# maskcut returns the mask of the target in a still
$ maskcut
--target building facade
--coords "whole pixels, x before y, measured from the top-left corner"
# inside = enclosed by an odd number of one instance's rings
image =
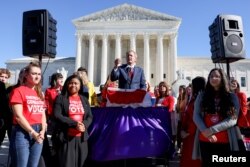
[[[75,57],[59,58],[58,57],[54,59],[43,59],[42,62],[42,76],[43,91],[44,89],[49,87],[50,79],[51,75],[54,73],[59,72],[63,75],[64,79],[64,81],[67,77],[75,72],[74,70],[75,64]],[[26,66],[27,66],[29,62],[34,61],[38,61],[38,59],[27,57],[22,57],[24,58],[13,59],[6,62],[6,68],[10,70],[11,74],[11,78],[9,79],[9,83],[12,84],[13,84],[17,83],[20,70]]]
[[[177,42],[178,30],[182,19],[176,17],[161,13],[155,11],[132,5],[124,4],[72,20],[76,28],[77,46],[77,51],[75,68],[82,66],[88,69],[88,73],[89,79],[97,85],[105,83],[107,77],[114,66],[114,60],[119,57],[123,63],[126,63],[126,52],[131,49],[137,52],[138,57],[137,61],[137,65],[141,66],[145,71],[145,78],[150,82],[159,82],[163,80],[170,82],[174,81],[176,79],[177,57]]]
[[[184,79],[190,80],[197,76],[204,76],[206,79],[211,69],[216,67],[224,69],[225,73],[228,73],[226,64],[225,63],[221,64],[214,64],[210,58],[194,57],[179,57],[178,60],[178,70],[179,78]],[[238,81],[240,85],[240,89],[244,92],[250,97],[250,60],[248,59],[244,59],[229,64],[230,69],[229,70],[229,74],[231,78],[235,78]]]
[[[168,82],[163,79],[165,81],[169,84],[171,84],[179,80],[184,80],[188,83],[197,76],[202,76],[207,78],[208,74],[212,68],[216,67],[216,66],[209,57],[178,57],[177,60],[178,67],[177,68],[177,79],[173,82]],[[48,62],[48,59],[43,59],[42,67],[43,77],[43,89],[49,87],[49,83],[50,77],[53,73],[58,72],[63,73],[64,79],[75,72],[75,68],[76,58],[74,57],[68,57],[66,58],[57,58],[53,59]],[[250,59],[244,59],[230,64],[230,77],[234,77],[239,83],[242,91],[246,93],[249,98],[250,96]],[[8,68],[11,72],[11,77],[9,81],[11,84],[15,84],[18,78],[19,73],[21,68],[25,67],[30,61],[37,60],[32,58],[28,58],[24,57],[26,58],[13,59],[6,62]],[[223,68],[225,72],[227,72],[226,68],[226,64],[220,64],[219,68]],[[155,86],[160,82],[150,82],[151,86]],[[99,86],[95,84],[97,91]]]
[[[190,82],[194,77],[199,76],[207,77],[210,70],[216,66],[209,57],[177,57],[177,44],[178,30],[182,20],[179,18],[140,7],[128,4],[124,4],[75,19],[72,21],[76,28],[76,53],[75,57],[48,59],[43,59],[42,67],[43,71],[43,89],[49,87],[49,80],[51,75],[56,72],[61,72],[65,79],[74,72],[81,66],[87,68],[90,81],[92,81],[97,88],[100,84],[104,84],[114,65],[115,58],[121,58],[122,62],[126,63],[125,53],[131,49],[136,51],[138,55],[137,65],[141,66],[144,70],[146,79],[153,86],[157,85],[160,81],[165,81],[170,84],[185,80],[185,83]],[[249,97],[250,95],[250,59],[245,59],[230,64],[230,75],[239,81],[242,91],[246,92]],[[12,75],[10,79],[11,84],[16,83],[20,69],[35,59],[24,57],[26,58],[13,59],[6,62],[7,68],[11,71]],[[222,64],[218,67],[226,69],[225,64]]]

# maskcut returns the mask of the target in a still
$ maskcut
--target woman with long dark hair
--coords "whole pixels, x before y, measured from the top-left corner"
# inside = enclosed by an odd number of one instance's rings
[[[206,83],[206,81],[204,77],[197,77],[192,80],[192,82],[191,87],[192,91],[190,100],[187,105],[185,113],[185,116],[183,116],[182,121],[180,134],[182,138],[183,143],[181,151],[180,167],[186,167],[190,166],[195,167],[200,167],[201,165],[201,161],[199,160],[192,160],[192,154],[194,142],[195,133],[197,128],[193,121],[194,103],[196,99],[196,98],[200,92],[204,91]]]
[[[170,84],[169,86],[166,82],[162,81],[161,83],[160,81],[158,88],[159,86],[159,95],[156,99],[156,106],[162,106],[167,107],[169,112],[172,112],[174,109],[174,97],[170,95],[171,89]]]
[[[58,155],[59,167],[83,167],[86,158],[88,153],[88,147],[87,142],[88,138],[88,134],[87,130],[92,121],[92,115],[89,103],[87,98],[83,96],[83,84],[81,78],[77,75],[70,75],[66,80],[63,87],[61,94],[57,96],[56,100],[54,104],[54,114],[55,118],[60,125],[61,131],[62,136],[60,135],[61,142],[57,151]]]
[[[60,73],[56,73],[52,74],[50,81],[50,87],[46,89],[45,94],[45,98],[47,106],[48,106],[47,115],[49,117],[53,116],[53,105],[56,98],[61,92],[63,84],[63,75]]]
[[[180,85],[179,88],[179,94],[177,98],[176,108],[175,106],[175,108],[178,115],[177,130],[176,136],[173,138],[176,139],[173,141],[175,145],[176,144],[177,148],[176,150],[178,154],[179,153],[180,153],[182,143],[181,132],[181,128],[182,120],[185,115],[185,111],[187,103],[187,94],[186,96],[187,90],[186,92],[187,87],[184,85]],[[175,141],[176,140],[177,144],[176,142],[175,144]]]
[[[56,98],[61,92],[63,84],[63,75],[60,73],[54,73],[51,75],[50,82],[50,87],[45,90],[45,100],[47,107],[48,108],[46,113],[48,126],[47,133],[47,134],[52,135],[55,128],[55,126],[53,110],[54,103]]]
[[[215,68],[210,71],[204,93],[200,93],[196,99],[194,109],[194,113],[193,118],[196,125],[198,129],[197,137],[195,140],[193,155],[194,159],[201,157],[202,161],[202,166],[208,166],[211,162],[211,156],[215,154],[220,154],[224,153],[227,154],[233,151],[237,151],[245,147],[239,144],[238,140],[242,138],[239,130],[236,126],[239,110],[239,104],[237,96],[233,93],[230,93],[228,81],[225,74],[222,69]],[[198,154],[200,149],[200,155]]]

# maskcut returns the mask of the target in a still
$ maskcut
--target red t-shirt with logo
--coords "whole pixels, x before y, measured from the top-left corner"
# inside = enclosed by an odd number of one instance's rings
[[[37,95],[36,91],[26,86],[22,86],[15,88],[12,92],[10,96],[10,105],[18,104],[22,104],[23,108],[23,114],[26,119],[30,124],[30,125],[37,124],[41,124],[42,122],[42,115],[45,111],[46,110],[46,106],[45,101],[41,100]],[[13,120],[13,124],[15,125],[18,124],[14,116]]]
[[[82,122],[84,115],[84,109],[81,101],[80,96],[70,96],[69,99],[69,117],[73,120],[78,122]],[[71,136],[81,136],[81,132],[74,128],[69,128],[68,131],[68,135]]]

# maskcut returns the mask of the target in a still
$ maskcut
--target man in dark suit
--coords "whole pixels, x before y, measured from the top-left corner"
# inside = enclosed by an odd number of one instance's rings
[[[135,51],[131,50],[126,53],[127,63],[127,64],[120,65],[118,62],[120,61],[115,62],[115,66],[114,68],[111,72],[111,81],[114,81],[118,80],[119,82],[119,88],[126,89],[146,89],[146,83],[144,74],[144,70],[140,67],[136,66],[137,55]]]

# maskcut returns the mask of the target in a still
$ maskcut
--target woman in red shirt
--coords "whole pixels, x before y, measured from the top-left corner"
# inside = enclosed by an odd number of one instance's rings
[[[243,136],[244,141],[246,148],[247,151],[250,151],[249,142],[250,144],[250,112],[248,109],[247,98],[245,93],[241,91],[240,90],[240,86],[236,79],[232,79],[231,82],[231,88],[232,92],[234,92],[237,96],[239,100],[240,108],[237,124],[239,126],[241,133]]]
[[[25,69],[24,73],[23,84],[13,90],[10,96],[10,104],[12,108],[13,112],[13,125],[10,143],[10,150],[11,158],[13,166],[18,166],[22,167],[31,166],[37,166],[40,158],[43,144],[44,135],[46,128],[46,118],[45,113],[46,107],[41,87],[41,69],[38,63],[31,62]]]
[[[53,105],[56,98],[58,94],[60,94],[62,89],[63,83],[63,77],[61,73],[55,73],[53,74],[52,74],[50,82],[50,88],[47,88],[45,92],[45,98],[46,104],[48,108],[47,112],[47,116],[50,117],[53,115]]]
[[[198,129],[197,134],[197,138],[195,137],[194,147],[193,152],[193,159],[202,158],[202,166],[213,166],[211,160],[211,156],[218,154],[230,155],[232,150],[233,151],[245,150],[244,145],[242,142],[240,132],[236,126],[239,110],[239,104],[237,96],[229,91],[229,87],[228,80],[225,73],[222,69],[215,68],[210,71],[208,76],[208,80],[204,92],[199,94],[196,99],[194,106],[194,110],[193,119]]]
[[[245,93],[241,91],[240,90],[240,86],[238,82],[236,81],[238,80],[232,79],[231,82],[231,88],[232,92],[234,92],[237,96],[239,100],[240,106],[240,110],[237,123],[240,128],[244,134],[244,129],[246,128],[250,128],[250,118],[248,113],[247,104],[247,98]]]
[[[164,82],[160,82],[158,88],[159,86],[159,97],[157,97],[156,102],[156,106],[162,106],[167,107],[169,112],[172,112],[174,108],[174,97],[170,95],[170,91],[171,89],[169,85],[167,85],[167,83],[163,81]]]
[[[61,94],[57,96],[56,100],[54,104],[54,114],[55,118],[59,124],[60,130],[59,135],[60,139],[58,145],[59,147],[57,151],[59,166],[62,167],[83,167],[86,158],[88,153],[88,148],[87,141],[89,136],[87,130],[92,121],[92,115],[89,103],[87,98],[83,94],[83,84],[81,78],[77,75],[72,75],[67,78],[63,87]]]
[[[46,112],[47,117],[47,121],[48,125],[47,134],[52,135],[53,132],[55,128],[55,124],[53,118],[53,110],[54,102],[58,94],[60,94],[62,89],[63,83],[63,77],[61,73],[56,73],[52,74],[50,82],[50,88],[47,88],[45,92],[45,101],[48,109],[47,110],[47,114]]]
[[[180,134],[182,138],[183,145],[182,146],[181,152],[180,167],[190,167],[188,166],[196,167],[200,167],[201,165],[201,161],[199,160],[192,160],[192,154],[194,142],[195,135],[196,129],[197,129],[195,124],[193,121],[193,117],[194,103],[196,98],[199,93],[205,89],[206,82],[205,78],[201,77],[197,77],[192,80],[192,87],[191,85],[192,91],[192,96],[187,106],[185,113],[186,113],[184,117],[182,117],[181,131]]]

